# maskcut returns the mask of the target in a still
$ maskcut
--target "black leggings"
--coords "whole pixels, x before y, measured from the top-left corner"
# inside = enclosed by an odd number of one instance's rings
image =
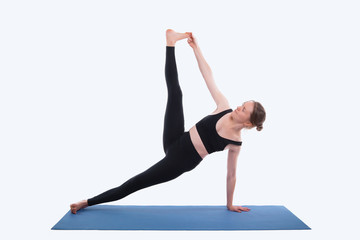
[[[131,178],[118,187],[109,190],[94,197],[87,200],[89,206],[121,199],[134,192],[147,187],[172,180],[184,173],[193,169],[203,160],[196,150],[191,141],[189,132],[184,132],[184,119],[182,101],[182,92],[179,84],[175,56],[175,46],[166,46],[166,52],[165,75],[168,93],[167,105],[164,120],[163,145],[166,156],[161,160],[145,171]]]

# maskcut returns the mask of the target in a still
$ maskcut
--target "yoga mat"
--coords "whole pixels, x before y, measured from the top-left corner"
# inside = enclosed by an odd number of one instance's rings
[[[69,210],[59,222],[53,226],[52,230],[294,230],[311,229],[284,206],[268,205],[263,206],[249,205],[243,206],[252,209],[248,212],[244,212],[240,213],[227,210],[226,206],[206,206],[202,205],[196,206],[151,206],[129,205],[94,205],[78,211],[77,214],[72,214]]]

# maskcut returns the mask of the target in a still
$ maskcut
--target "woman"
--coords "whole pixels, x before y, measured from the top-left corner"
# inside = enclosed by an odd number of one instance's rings
[[[258,131],[262,130],[266,114],[261,104],[255,101],[248,101],[239,106],[233,111],[224,95],[219,90],[216,85],[210,68],[204,58],[201,52],[196,39],[191,32],[179,33],[167,28],[166,33],[167,46],[166,44],[166,52],[165,75],[168,93],[168,97],[164,121],[163,145],[166,156],[154,165],[145,171],[133,177],[118,187],[109,190],[95,197],[75,203],[70,205],[71,212],[75,214],[80,209],[97,204],[113,201],[121,199],[134,192],[153,185],[169,181],[176,178],[182,174],[193,169],[209,154],[213,152],[228,149],[227,198],[227,206],[228,210],[238,212],[251,210],[249,208],[238,206],[234,206],[232,203],[236,179],[236,165],[241,146],[241,131],[244,127],[249,129],[255,127]],[[193,48],[200,70],[208,88],[217,106],[216,110],[210,115],[206,116],[188,131],[184,132],[184,121],[182,101],[182,92],[179,84],[175,56],[175,45],[176,41],[188,38],[188,44]]]

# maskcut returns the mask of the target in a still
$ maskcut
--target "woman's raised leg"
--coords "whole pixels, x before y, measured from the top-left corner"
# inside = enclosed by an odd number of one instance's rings
[[[184,118],[182,100],[182,93],[179,82],[175,56],[175,44],[177,41],[188,37],[189,35],[185,33],[178,33],[171,29],[166,30],[166,37],[167,41],[166,50],[165,74],[166,84],[167,84],[168,96],[164,121],[163,144],[164,151],[166,154],[168,147],[184,133]]]

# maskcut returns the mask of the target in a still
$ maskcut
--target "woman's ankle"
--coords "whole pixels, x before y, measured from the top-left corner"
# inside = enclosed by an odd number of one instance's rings
[[[169,46],[174,47],[176,43],[176,41],[167,41],[166,47],[167,46]]]

